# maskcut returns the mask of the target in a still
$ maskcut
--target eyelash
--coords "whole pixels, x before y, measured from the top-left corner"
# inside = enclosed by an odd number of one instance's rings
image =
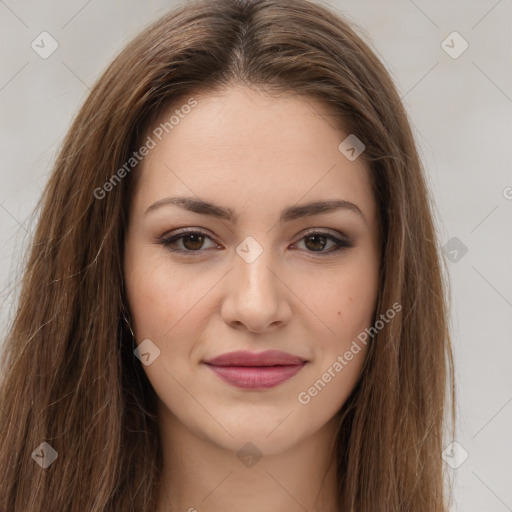
[[[164,235],[160,237],[158,237],[157,242],[173,253],[179,253],[194,256],[200,255],[206,251],[203,249],[193,250],[172,248],[172,245],[177,241],[189,235],[201,235],[214,241],[207,233],[194,229],[180,230],[180,232],[169,237]],[[335,246],[329,250],[313,251],[305,251],[312,254],[321,256],[339,252],[349,248],[354,247],[352,243],[348,241],[340,239],[329,233],[317,230],[311,230],[303,235],[299,241],[314,235],[319,235],[334,242]]]

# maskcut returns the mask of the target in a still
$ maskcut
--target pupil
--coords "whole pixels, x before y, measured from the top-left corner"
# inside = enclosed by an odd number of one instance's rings
[[[189,234],[191,235],[186,235],[183,240],[183,243],[187,249],[191,250],[195,250],[200,249],[203,243],[203,239],[204,239],[203,235],[197,234]],[[186,243],[186,242],[191,240],[192,238],[192,247],[191,245]]]
[[[311,247],[308,247],[308,241],[313,240],[317,242],[317,244],[313,243],[313,250],[321,250],[325,247],[326,243],[325,237],[317,235],[312,235],[308,237],[306,237],[306,246],[311,249]],[[320,245],[318,245],[318,240],[321,240]]]

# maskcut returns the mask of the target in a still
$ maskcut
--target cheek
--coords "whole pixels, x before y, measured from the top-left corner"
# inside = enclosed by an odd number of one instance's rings
[[[169,264],[165,254],[157,254],[142,247],[132,253],[125,266],[127,295],[135,334],[138,341],[149,338],[159,347],[163,355],[167,348],[168,343],[171,339],[173,351],[191,351],[195,347],[191,340],[197,340],[214,311],[215,306],[212,301],[214,284],[220,279],[206,270],[204,276],[198,275],[198,269],[192,265],[173,266]]]
[[[333,269],[331,273],[320,278],[313,276],[302,281],[304,286],[299,295],[306,298],[305,305],[318,316],[321,322],[321,331],[326,333],[322,338],[326,343],[325,348],[340,350],[362,331],[372,323],[378,292],[378,270],[376,265],[354,258],[346,264]]]
[[[356,264],[337,269],[321,292],[309,297],[311,310],[318,311],[323,323],[330,328],[322,327],[322,334],[315,338],[316,363],[302,383],[297,398],[305,423],[311,431],[331,419],[338,413],[357,383],[368,351],[368,337],[358,338],[372,324],[378,291],[378,270],[363,264]]]
[[[168,398],[179,395],[181,401],[187,398],[180,394],[180,387],[171,376],[175,377],[178,382],[184,382],[193,370],[191,353],[201,338],[201,334],[208,319],[212,314],[212,304],[208,302],[208,291],[213,285],[212,278],[199,279],[185,266],[178,271],[169,264],[164,255],[156,257],[142,247],[132,253],[125,266],[126,278],[126,291],[133,325],[132,327],[138,344],[148,338],[160,349],[160,355],[149,365],[142,366],[158,396]],[[180,403],[172,403],[174,408]]]
[[[372,272],[361,268],[359,272],[351,273],[345,276],[336,284],[335,289],[336,298],[332,297],[333,310],[332,315],[334,316],[335,330],[341,334],[343,338],[355,336],[365,328],[369,326],[373,319],[374,310],[376,305],[378,290],[378,285],[377,276]]]

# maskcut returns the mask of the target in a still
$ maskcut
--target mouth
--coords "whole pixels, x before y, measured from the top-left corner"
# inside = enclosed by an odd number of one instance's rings
[[[240,351],[223,354],[212,359],[207,360],[203,363],[210,368],[215,374],[225,382],[239,388],[252,389],[266,389],[274,387],[290,379],[295,375],[306,365],[308,361],[298,356],[279,351],[270,350],[260,353],[254,353],[246,351]]]

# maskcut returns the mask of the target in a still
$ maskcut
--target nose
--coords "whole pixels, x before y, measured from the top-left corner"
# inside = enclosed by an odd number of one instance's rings
[[[234,260],[234,270],[228,274],[228,289],[221,308],[221,315],[224,322],[231,327],[239,330],[246,329],[251,332],[258,333],[275,330],[287,324],[290,320],[292,312],[290,301],[290,291],[284,283],[282,278],[273,267],[279,267],[272,260],[269,250],[265,250],[256,260],[249,263],[236,254]]]

